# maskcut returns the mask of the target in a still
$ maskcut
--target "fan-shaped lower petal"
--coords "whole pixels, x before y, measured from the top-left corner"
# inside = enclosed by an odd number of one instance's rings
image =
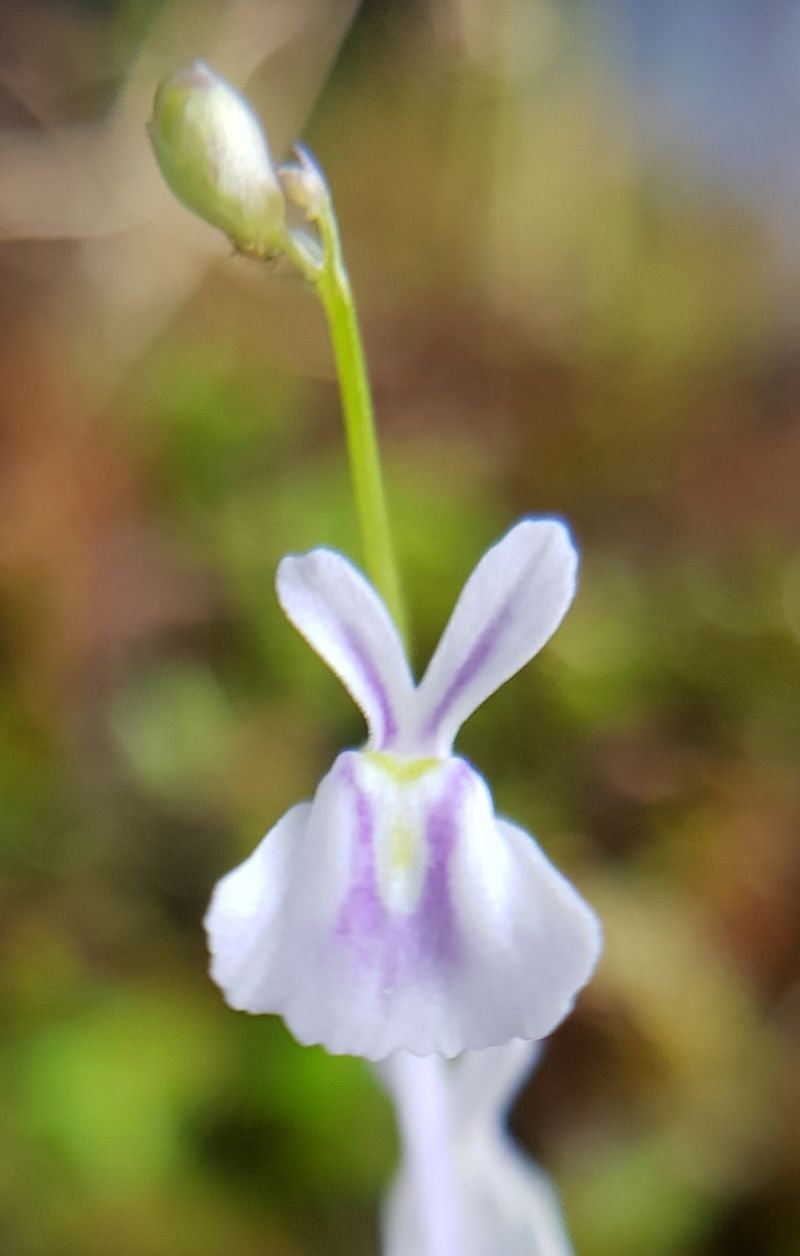
[[[398,1049],[449,1056],[516,1038],[537,1038],[548,1034],[571,1008],[578,990],[589,978],[601,945],[597,918],[526,833],[494,817],[488,788],[463,759],[406,761],[369,753],[345,752],[321,783],[313,802],[290,811],[247,861],[218,884],[206,920],[212,956],[212,973],[232,1006],[253,1012],[278,1012],[301,1042],[323,1044],[329,1051],[379,1059]]]

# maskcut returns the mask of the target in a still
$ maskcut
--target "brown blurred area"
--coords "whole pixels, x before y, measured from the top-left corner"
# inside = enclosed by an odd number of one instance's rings
[[[230,1014],[208,981],[200,921],[213,881],[247,851],[287,806],[310,793],[336,750],[362,736],[356,712],[281,619],[271,584],[281,554],[323,542],[359,556],[331,365],[321,313],[284,264],[267,269],[230,256],[225,241],[173,203],[159,180],[143,130],[154,85],[168,68],[201,54],[256,100],[278,156],[302,131],[331,181],[364,327],[418,664],[425,663],[462,581],[484,548],[523,513],[556,513],[570,520],[583,553],[580,597],[550,648],[474,717],[459,746],[491,780],[499,808],[530,828],[603,916],[607,949],[596,978],[553,1041],[514,1115],[514,1129],[556,1179],[580,1256],[793,1256],[800,1248],[800,914],[800,292],[798,256],[770,227],[768,186],[759,205],[722,189],[678,149],[645,137],[624,79],[604,59],[586,7],[541,0],[424,0],[356,5],[345,0],[186,0],[96,4],[3,1],[0,13],[0,1250],[12,1256],[275,1256],[376,1250],[375,1207],[395,1157],[391,1116],[365,1068],[296,1047],[277,1022]]]

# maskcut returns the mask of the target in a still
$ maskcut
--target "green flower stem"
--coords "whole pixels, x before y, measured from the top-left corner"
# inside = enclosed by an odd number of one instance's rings
[[[401,635],[405,637],[406,619],[397,565],[391,535],[370,389],[353,294],[343,259],[337,222],[330,197],[326,195],[316,218],[323,247],[323,261],[313,282],[328,320],[342,402],[349,458],[367,572],[395,620]]]

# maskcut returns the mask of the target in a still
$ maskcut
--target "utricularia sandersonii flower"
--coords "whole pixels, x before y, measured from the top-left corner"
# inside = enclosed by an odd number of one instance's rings
[[[283,559],[277,573],[277,595],[286,615],[342,681],[366,717],[369,733],[365,748],[343,752],[320,783],[313,800],[293,807],[266,836],[251,857],[217,884],[206,919],[214,977],[232,1008],[281,1014],[299,1041],[377,1060],[398,1049],[449,1056],[518,1038],[541,1039],[562,1020],[592,973],[601,945],[598,919],[527,832],[496,816],[487,783],[452,747],[460,726],[481,703],[537,653],[557,627],[573,598],[578,557],[566,527],[557,520],[522,520],[483,557],[469,578],[421,683],[415,686],[396,627],[374,589],[344,557],[325,548]]]

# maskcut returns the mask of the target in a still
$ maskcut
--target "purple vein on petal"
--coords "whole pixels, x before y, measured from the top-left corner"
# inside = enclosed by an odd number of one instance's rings
[[[335,937],[348,947],[363,972],[379,972],[382,991],[386,993],[421,977],[441,979],[459,958],[457,928],[449,890],[449,865],[458,835],[462,802],[470,771],[464,764],[446,778],[444,791],[427,816],[424,839],[428,848],[428,859],[420,900],[411,914],[391,912],[382,901],[377,885],[375,850],[375,817],[369,797],[355,779],[354,756],[342,765],[342,779],[348,788],[352,802],[351,885],[342,904],[335,928]]]
[[[343,628],[345,642],[367,685],[374,697],[381,715],[383,726],[378,748],[387,749],[397,732],[397,724],[386,689],[377,667],[355,628],[347,624]]]
[[[510,598],[481,633],[470,651],[455,672],[448,686],[428,720],[425,727],[425,735],[432,735],[437,731],[445,715],[464,690],[472,681],[495,651],[512,617],[513,599]]]
[[[457,840],[461,817],[460,813],[470,776],[469,769],[460,762],[447,772],[444,792],[430,811],[427,820],[426,837],[429,853],[429,862],[420,902],[414,917],[414,927],[419,945],[421,962],[440,969],[450,967],[457,956],[457,934],[449,884],[450,862]]]
[[[340,912],[336,927],[336,936],[346,941],[365,957],[363,953],[370,939],[380,932],[385,922],[386,912],[379,895],[376,882],[374,842],[375,822],[369,798],[356,781],[352,755],[348,755],[342,764],[341,770],[344,783],[348,786],[352,799],[353,819],[351,854],[351,885]]]

